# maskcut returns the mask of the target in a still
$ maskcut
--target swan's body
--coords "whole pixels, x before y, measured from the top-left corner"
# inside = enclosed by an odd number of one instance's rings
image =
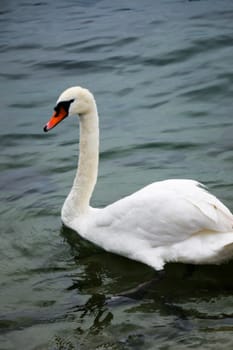
[[[97,107],[93,96],[88,90],[78,87],[68,89],[62,93],[58,100],[53,117],[45,126],[46,132],[67,116],[77,114],[80,119],[80,151],[78,169],[72,188],[62,208],[62,220],[65,225],[76,231],[84,238],[107,250],[144,263],[158,270],[162,269],[166,262],[181,262],[197,264],[218,264],[233,257],[233,215],[218,199],[209,193],[198,183],[192,180],[168,180],[153,183],[134,193],[104,208],[99,209],[90,207],[90,200],[97,179],[99,150],[99,132]]]

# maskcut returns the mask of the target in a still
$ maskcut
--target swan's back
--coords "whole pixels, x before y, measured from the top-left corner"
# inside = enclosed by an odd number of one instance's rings
[[[196,233],[204,229],[219,232],[224,232],[233,231],[233,217],[230,211],[215,197],[209,193],[197,182],[190,180],[165,180],[167,181],[156,182],[112,204],[101,210],[93,224],[97,227],[107,227],[113,231],[122,231],[132,235],[142,237],[143,233],[147,237],[151,236],[151,240],[155,240],[153,246],[158,246],[165,244],[176,243],[187,238],[192,234]]]

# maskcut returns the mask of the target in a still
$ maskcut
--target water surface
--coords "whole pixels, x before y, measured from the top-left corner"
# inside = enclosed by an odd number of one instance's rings
[[[233,349],[233,329],[232,262],[219,267],[199,266],[192,275],[187,275],[187,266],[179,264],[167,265],[165,279],[158,284],[149,286],[145,294],[133,299],[116,298],[119,294],[154,278],[155,272],[146,266],[103,251],[82,240],[72,231],[61,226],[60,209],[72,183],[77,161],[78,128],[76,119],[68,119],[47,135],[43,133],[42,127],[49,118],[58,96],[67,86],[78,85],[88,87],[95,94],[100,114],[101,140],[99,180],[92,201],[93,206],[104,206],[128,194],[153,181],[168,178],[194,178],[205,184],[233,211],[233,181],[232,111],[233,77],[232,68],[233,46],[233,4],[231,0],[213,1],[160,0],[136,1],[59,1],[14,0],[1,2],[0,16],[1,86],[0,103],[1,163],[0,186],[1,190],[0,273],[0,348],[4,350],[17,349],[115,349],[119,350],[176,349]]]

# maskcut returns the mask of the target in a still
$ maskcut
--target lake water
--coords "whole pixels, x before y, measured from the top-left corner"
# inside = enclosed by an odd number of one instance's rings
[[[60,209],[73,181],[77,159],[78,126],[75,118],[68,119],[48,134],[43,134],[42,127],[49,118],[59,94],[67,87],[77,85],[87,87],[95,94],[100,116],[101,140],[99,180],[92,201],[93,206],[104,206],[128,194],[153,181],[168,178],[193,178],[202,182],[233,211],[233,125],[232,121],[233,101],[233,0],[208,0],[198,1],[176,0],[117,1],[79,0],[56,1],[40,0],[1,0],[0,14],[1,87],[0,100],[1,165],[0,184],[1,192],[0,273],[0,349],[67,350],[75,349],[88,350],[221,349],[233,349],[233,262],[220,266],[199,266],[192,275],[187,275],[187,266],[180,264],[167,264],[165,278],[155,285],[149,285],[145,293],[137,298],[123,298],[118,295],[154,278],[155,272],[149,267],[103,251],[80,239],[77,234],[63,227],[60,218]]]

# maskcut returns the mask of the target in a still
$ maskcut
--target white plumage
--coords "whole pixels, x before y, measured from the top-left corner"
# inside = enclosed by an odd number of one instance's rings
[[[90,207],[90,199],[96,182],[98,169],[99,142],[98,114],[94,97],[88,90],[78,87],[73,87],[64,91],[58,99],[55,113],[45,127],[45,132],[52,128],[68,115],[79,115],[80,123],[80,149],[78,169],[72,188],[62,208],[62,220],[64,224],[76,231],[84,238],[100,246],[104,249],[147,264],[160,271],[166,262],[180,262],[198,264],[218,264],[233,257],[233,215],[216,197],[212,195],[198,182],[191,180],[172,179],[153,183],[134,193],[104,208],[99,209]]]

